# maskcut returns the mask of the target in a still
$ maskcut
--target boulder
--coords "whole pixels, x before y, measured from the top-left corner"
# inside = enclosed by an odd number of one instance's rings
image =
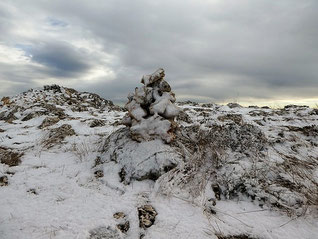
[[[103,162],[110,162],[112,161],[120,165],[119,177],[121,182],[128,184],[133,180],[155,180],[163,174],[175,167],[182,159],[180,155],[176,151],[176,150],[169,145],[165,144],[161,139],[155,139],[147,141],[138,142],[131,137],[129,128],[123,128],[110,135],[107,139],[103,149],[104,152],[101,158]]]

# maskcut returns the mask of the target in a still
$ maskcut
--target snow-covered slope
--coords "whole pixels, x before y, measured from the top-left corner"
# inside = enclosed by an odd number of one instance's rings
[[[125,113],[123,109],[92,93],[81,93],[74,90],[54,85],[23,93],[11,98],[2,98],[0,109],[0,238],[189,238],[269,238],[318,238],[317,206],[318,202],[318,110],[305,107],[290,106],[276,110],[256,107],[244,108],[234,104],[223,106],[212,104],[178,103],[184,112],[176,119],[179,125],[174,142],[170,146],[158,140],[142,143],[138,143],[130,139],[127,129],[120,122]]]

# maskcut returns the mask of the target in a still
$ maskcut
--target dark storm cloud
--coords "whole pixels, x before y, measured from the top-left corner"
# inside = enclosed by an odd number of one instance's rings
[[[61,77],[74,77],[82,75],[85,72],[91,67],[87,54],[69,44],[62,42],[54,41],[49,42],[42,42],[35,44],[27,50],[27,54],[32,55],[32,61],[36,62],[45,66],[46,66],[45,71],[52,76]]]
[[[285,0],[269,1],[265,0],[193,1],[149,1],[144,0],[130,1],[124,0],[96,1],[56,1],[30,2],[26,5],[23,1],[16,1],[17,5],[24,5],[22,13],[29,16],[31,20],[40,13],[43,15],[44,23],[53,28],[41,37],[42,43],[33,44],[32,49],[23,49],[28,54],[33,55],[32,61],[42,65],[41,74],[52,77],[79,78],[95,66],[101,66],[112,70],[116,78],[87,82],[83,77],[81,84],[74,87],[88,90],[102,94],[105,98],[121,99],[138,84],[142,75],[153,72],[157,67],[163,67],[166,71],[166,77],[178,95],[188,95],[195,98],[206,97],[220,101],[237,98],[252,97],[256,98],[301,97],[317,97],[318,83],[318,23],[318,0]],[[99,52],[89,54],[71,43],[81,38],[88,39],[101,46],[101,53],[110,54],[115,60],[102,65]],[[35,42],[31,35],[28,41]],[[55,35],[50,35],[53,30]]]

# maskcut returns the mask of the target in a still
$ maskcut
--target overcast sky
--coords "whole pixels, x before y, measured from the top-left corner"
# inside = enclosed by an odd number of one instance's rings
[[[247,102],[252,104],[278,102],[318,103],[318,0],[312,0],[139,0],[36,0],[0,0],[0,96],[17,94],[28,89],[54,83],[84,91],[97,93],[106,98],[116,101],[126,101],[127,94],[139,85],[142,75],[151,73],[161,66],[166,72],[166,79],[171,85],[176,94],[178,100],[192,99],[201,102]]]

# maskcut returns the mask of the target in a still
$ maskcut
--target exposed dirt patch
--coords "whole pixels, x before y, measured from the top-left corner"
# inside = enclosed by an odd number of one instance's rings
[[[63,124],[63,125],[57,128],[50,130],[48,137],[43,142],[44,146],[45,146],[48,148],[50,148],[54,146],[62,141],[68,136],[70,136],[75,135],[75,131],[73,130],[72,126],[67,124]]]
[[[23,154],[21,153],[15,152],[14,150],[2,147],[0,147],[0,162],[4,164],[6,164],[11,167],[12,166],[16,166],[20,164],[21,163],[21,159],[20,159]]]

